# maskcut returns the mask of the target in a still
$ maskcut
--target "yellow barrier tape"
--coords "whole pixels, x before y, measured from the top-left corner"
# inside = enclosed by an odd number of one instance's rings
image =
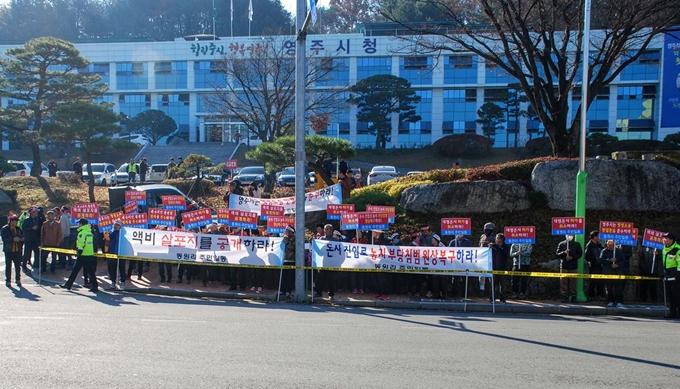
[[[627,275],[582,274],[574,273],[534,272],[506,271],[491,270],[491,271],[446,270],[426,269],[408,269],[408,271],[396,269],[376,269],[350,268],[299,266],[287,265],[277,266],[233,264],[227,263],[195,262],[171,259],[144,258],[142,257],[120,256],[115,254],[106,254],[98,253],[94,256],[101,258],[151,262],[160,262],[181,263],[189,265],[214,266],[223,266],[247,268],[288,269],[295,269],[300,268],[306,270],[340,271],[351,272],[379,272],[402,273],[437,273],[454,275],[456,274],[465,275],[466,273],[517,276],[548,278],[572,278],[595,279],[628,280],[661,280],[661,277],[654,277]],[[46,251],[76,255],[76,250],[51,248],[41,248]]]

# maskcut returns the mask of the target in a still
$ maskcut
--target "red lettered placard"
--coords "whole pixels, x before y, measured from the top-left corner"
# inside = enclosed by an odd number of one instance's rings
[[[127,214],[138,213],[138,205],[136,202],[132,201],[128,202],[127,201],[124,205],[124,213]]]
[[[355,204],[327,204],[327,220],[341,220],[341,215],[349,213],[355,213]]]
[[[154,225],[175,226],[176,218],[176,211],[172,210],[166,210],[158,208],[150,208],[148,211],[148,223]]]
[[[180,195],[166,195],[161,197],[162,199],[163,209],[170,210],[186,210],[186,201],[184,197]]]
[[[229,159],[225,161],[225,168],[228,169],[236,169],[237,167],[237,160],[235,159]]]
[[[268,220],[269,215],[270,216],[283,216],[285,211],[285,207],[281,206],[262,204],[261,207],[261,219],[264,220]]]
[[[199,210],[182,213],[182,221],[185,229],[189,230],[190,229],[199,228],[211,223],[212,223],[212,217],[211,212],[209,208],[204,208]]]
[[[217,222],[221,224],[228,224],[229,222],[229,208],[218,208],[217,211]]]
[[[585,234],[585,221],[583,217],[553,217],[552,220],[552,235],[581,235]]]
[[[270,216],[267,220],[267,232],[272,233],[283,233],[288,225],[295,226],[295,217],[283,216]]]
[[[471,235],[471,218],[441,218],[441,231],[442,235]]]
[[[97,203],[80,203],[74,205],[71,209],[71,220],[72,224],[77,224],[79,219],[83,218],[88,220],[88,224],[98,224],[99,213],[99,209]]]
[[[396,211],[394,206],[385,206],[371,205],[367,205],[366,208],[366,212],[383,213],[387,213],[388,215],[388,222],[390,223],[394,223],[395,215],[396,215]]]
[[[666,232],[659,231],[651,229],[645,229],[643,239],[643,246],[662,250],[664,248],[663,237]]]
[[[229,221],[228,223],[230,227],[241,228],[256,229],[257,227],[258,213],[254,212],[243,211],[234,209],[229,209]]]
[[[512,244],[536,244],[536,230],[535,226],[504,226],[505,243]]]
[[[118,211],[110,214],[102,215],[99,218],[99,228],[101,232],[105,231],[110,230],[113,228],[113,224],[115,220],[119,219],[123,216],[123,212],[122,211]]]

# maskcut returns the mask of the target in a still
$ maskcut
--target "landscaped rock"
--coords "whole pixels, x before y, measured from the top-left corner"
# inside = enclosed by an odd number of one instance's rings
[[[425,185],[418,185],[407,189],[402,192],[400,204],[409,212],[443,214],[470,213],[492,213],[524,210],[529,209],[530,205],[528,198],[528,189],[520,183],[509,181],[474,181],[472,182],[455,182]]]
[[[586,163],[587,180],[586,191],[586,203],[588,209],[632,211],[680,211],[680,170],[661,162],[647,161],[619,161],[590,159]],[[575,206],[575,194],[576,176],[578,172],[578,161],[552,161],[537,164],[532,173],[531,184],[534,190],[545,194],[550,208],[562,210],[573,210]]]
[[[13,202],[11,197],[4,192],[4,191],[0,189],[0,203],[5,203],[10,204]]]

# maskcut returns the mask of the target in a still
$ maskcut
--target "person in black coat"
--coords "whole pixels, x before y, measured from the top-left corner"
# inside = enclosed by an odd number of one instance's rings
[[[504,271],[508,269],[508,264],[510,256],[510,245],[506,244],[504,234],[498,233],[495,238],[495,243],[488,243],[488,247],[492,249],[492,258],[493,270],[499,270]],[[505,292],[506,288],[506,280],[507,276],[503,275],[495,275],[493,276],[495,291],[495,298],[499,299],[501,303],[506,303],[506,296]]]
[[[589,234],[590,240],[586,243],[585,250],[585,260],[589,266],[589,274],[602,274],[603,271],[599,261],[600,254],[603,248],[600,242],[599,235],[599,231],[593,231]],[[592,300],[596,298],[603,299],[605,298],[605,289],[604,280],[600,279],[589,279],[588,286],[588,298]]]
[[[22,247],[24,243],[24,238],[22,229],[18,227],[19,216],[14,215],[10,215],[8,222],[0,231],[3,244],[3,250],[5,257],[5,268],[6,286],[10,287],[12,269],[12,265],[14,265],[15,277],[15,282],[17,286],[21,287],[21,268],[20,270],[22,251]]]
[[[561,273],[576,273],[578,261],[583,256],[583,251],[579,242],[574,241],[574,235],[566,235],[566,239],[558,244],[556,252],[557,257],[561,260]],[[576,292],[575,288],[576,280],[575,278],[566,277],[564,278],[560,278],[560,293],[562,298],[562,302],[576,302]]]
[[[83,172],[83,165],[82,165],[80,157],[77,157],[75,162],[73,163],[72,168],[73,173],[78,175],[82,176]]]

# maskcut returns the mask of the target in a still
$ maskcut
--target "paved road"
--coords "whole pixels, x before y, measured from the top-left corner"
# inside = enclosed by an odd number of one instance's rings
[[[40,287],[26,279],[25,289],[0,288],[0,388],[82,388],[94,386],[113,388],[234,388],[449,388],[453,387],[556,388],[615,387],[620,388],[675,387],[673,380],[679,376],[677,336],[680,323],[659,320],[615,317],[532,316],[450,313],[280,304],[249,301],[220,301],[119,293],[94,295],[83,289],[67,292],[55,287]]]

